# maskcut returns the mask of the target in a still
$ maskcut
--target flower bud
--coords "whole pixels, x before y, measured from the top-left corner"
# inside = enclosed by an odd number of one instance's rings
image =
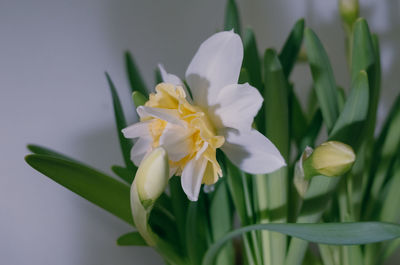
[[[350,146],[340,142],[334,141],[329,141],[322,144],[316,148],[313,152],[303,163],[304,172],[307,179],[311,178],[312,176],[319,175],[323,175],[333,177],[342,175],[348,171],[352,166],[354,162],[356,157],[354,151]]]
[[[167,153],[164,148],[158,147],[146,156],[142,161],[138,169],[135,177],[135,181],[139,198],[144,208],[151,206],[163,192],[168,184],[169,174],[169,163]]]
[[[339,8],[340,14],[344,23],[347,27],[351,28],[353,24],[357,19],[359,16],[359,4],[358,0],[339,0]]]

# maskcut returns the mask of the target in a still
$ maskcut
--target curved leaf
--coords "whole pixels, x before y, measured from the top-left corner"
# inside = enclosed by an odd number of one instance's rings
[[[212,264],[213,259],[223,245],[235,237],[250,231],[259,230],[267,230],[277,232],[302,239],[308,241],[316,243],[334,245],[358,245],[384,241],[394,239],[400,237],[400,225],[381,222],[356,222],[352,223],[328,223],[306,224],[308,223],[286,224],[273,223],[265,224],[259,224],[243,227],[233,231],[227,234],[208,249],[202,261],[202,265]]]
[[[25,157],[26,162],[35,169],[61,185],[69,189],[82,197],[104,209],[132,225],[134,225],[131,213],[130,200],[130,187],[100,172],[88,167],[75,162],[45,155],[39,155],[33,154]]]

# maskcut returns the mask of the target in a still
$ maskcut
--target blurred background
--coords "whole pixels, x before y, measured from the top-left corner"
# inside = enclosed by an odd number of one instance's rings
[[[25,146],[29,143],[41,144],[69,155],[111,175],[110,165],[122,164],[115,126],[110,95],[103,71],[108,71],[116,84],[129,122],[134,122],[134,114],[124,67],[123,52],[128,49],[132,52],[149,86],[153,87],[154,68],[161,61],[168,71],[183,77],[186,68],[200,43],[223,26],[225,0],[170,0],[166,1],[102,0],[67,1],[51,0],[0,0],[0,197],[0,263],[9,265],[30,264],[86,265],[95,264],[162,264],[162,260],[149,248],[116,246],[115,240],[122,234],[130,231],[130,227],[121,221],[36,172],[25,164],[23,157],[28,153]],[[336,1],[298,0],[271,1],[238,0],[243,28],[252,27],[256,33],[260,54],[269,46],[280,50],[296,19],[304,17],[307,25],[315,30],[328,52],[338,84],[347,88],[349,83],[345,55],[344,34],[341,25]],[[383,74],[383,88],[379,110],[381,120],[399,92],[400,54],[400,0],[377,1],[361,0],[361,15],[367,19],[372,30],[380,36]],[[304,101],[310,82],[310,74],[307,66],[298,66],[293,75],[296,91]],[[391,264],[398,264],[395,257]]]

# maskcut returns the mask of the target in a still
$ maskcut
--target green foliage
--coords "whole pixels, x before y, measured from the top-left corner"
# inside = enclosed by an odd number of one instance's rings
[[[400,222],[400,212],[395,202],[400,200],[399,192],[400,186],[400,95],[396,100],[381,130],[374,137],[381,84],[381,69],[378,37],[371,32],[365,19],[359,18],[351,25],[346,21],[347,52],[351,81],[344,89],[337,86],[328,56],[319,38],[310,28],[305,28],[304,18],[296,22],[279,53],[269,47],[260,59],[255,33],[250,29],[245,30],[243,39],[244,57],[238,83],[248,83],[257,88],[264,98],[264,103],[254,122],[254,126],[277,146],[287,163],[286,167],[266,175],[252,175],[242,171],[234,165],[218,150],[217,157],[224,175],[208,193],[201,191],[198,202],[189,202],[181,186],[180,176],[170,178],[168,191],[164,192],[155,203],[151,214],[145,216],[146,221],[143,225],[151,229],[159,240],[154,248],[169,265],[205,265],[220,264],[273,265],[277,264],[294,265],[309,264],[322,265],[375,265],[383,263],[400,245],[400,241],[381,242],[400,237],[400,226],[386,222]],[[121,130],[127,126],[117,91],[110,77],[106,74],[111,93],[117,130],[124,166],[112,165],[112,171],[127,184],[120,182],[73,159],[52,150],[36,145],[28,145],[28,149],[35,154],[26,156],[26,163],[58,183],[113,214],[133,226],[130,202],[130,185],[134,179],[137,168],[130,159],[131,141],[124,138]],[[299,173],[295,165],[300,159],[307,146],[314,147],[320,144],[320,139],[340,141],[351,145],[356,153],[356,161],[352,169],[343,176],[334,178],[318,175],[306,181],[305,193],[300,195],[294,187],[294,176]],[[144,105],[148,99],[148,90],[131,54],[127,52],[125,56],[125,64],[135,107]],[[299,53],[302,61],[310,66],[312,80],[309,101],[306,110],[302,105],[290,76],[299,61]],[[233,30],[240,35],[241,27],[238,8],[235,0],[227,0],[224,24],[224,30]],[[141,235],[135,231],[123,235],[117,239],[117,244],[123,246],[147,246]],[[310,251],[309,242],[318,243],[319,256]],[[158,68],[155,72],[155,84],[162,82]],[[239,218],[239,228],[234,224],[235,216]],[[234,237],[239,237],[238,241],[230,242]],[[362,247],[357,245],[375,243]],[[377,222],[358,222],[373,220]]]

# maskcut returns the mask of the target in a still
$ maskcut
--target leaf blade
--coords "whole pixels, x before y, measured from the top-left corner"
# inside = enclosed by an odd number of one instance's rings
[[[134,224],[131,213],[130,200],[130,187],[100,172],[86,166],[70,161],[44,155],[39,155],[33,154],[25,157],[26,162],[32,167],[61,185],[74,192],[84,198],[132,225]]]

